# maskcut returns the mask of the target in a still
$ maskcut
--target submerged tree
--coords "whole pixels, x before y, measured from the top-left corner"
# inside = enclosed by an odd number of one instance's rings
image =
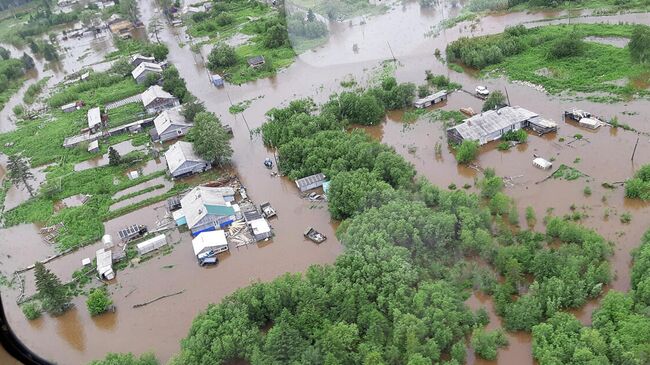
[[[10,155],[8,161],[7,167],[8,173],[8,177],[12,184],[17,187],[22,184],[27,190],[32,197],[34,196],[32,187],[29,183],[29,180],[34,180],[34,177],[29,168],[27,161],[22,157],[18,155]]]
[[[150,21],[148,27],[148,31],[153,34],[156,39],[157,43],[160,43],[159,34],[159,33],[162,29],[162,25],[158,16],[154,16]]]
[[[25,53],[23,53],[22,57],[21,55],[21,60],[23,64],[24,69],[26,70],[30,70],[34,68],[36,66],[32,57]]]
[[[199,112],[194,119],[194,126],[188,134],[188,138],[193,142],[194,150],[199,156],[208,161],[221,165],[229,160],[232,155],[232,150],[230,146],[229,137],[226,131],[223,127],[220,121],[213,113],[207,112]]]
[[[504,94],[500,91],[496,90],[489,95],[483,104],[482,111],[485,111],[497,109],[507,105],[506,102],[506,98]]]
[[[189,122],[194,122],[195,116],[200,113],[207,111],[203,103],[194,99],[184,104],[180,114]]]
[[[113,302],[107,292],[104,288],[97,288],[89,293],[86,303],[90,314],[94,316],[101,314],[109,310]]]
[[[42,304],[44,310],[53,315],[60,315],[69,307],[71,298],[69,294],[66,286],[61,283],[59,278],[38,261],[35,265],[35,277],[37,292]]]
[[[208,65],[209,69],[214,70],[220,69],[231,66],[235,65],[237,62],[237,56],[235,52],[234,48],[224,43],[218,43],[211,51],[208,57]]]

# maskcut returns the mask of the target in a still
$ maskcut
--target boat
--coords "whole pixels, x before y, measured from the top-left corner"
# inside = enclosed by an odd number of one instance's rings
[[[273,163],[271,159],[270,158],[266,158],[264,161],[264,165],[269,169],[271,169],[273,167]]]
[[[309,227],[305,230],[304,235],[305,237],[318,244],[319,244],[326,240],[327,238],[326,236],[317,231],[313,228]]]
[[[265,202],[260,205],[260,209],[264,218],[268,219],[277,215],[275,210],[271,205],[269,202]]]
[[[467,107],[463,108],[459,108],[460,112],[469,117],[471,117],[475,115],[476,114],[471,107]]]

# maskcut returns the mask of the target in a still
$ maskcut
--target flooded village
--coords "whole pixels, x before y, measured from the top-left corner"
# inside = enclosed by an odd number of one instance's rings
[[[632,254],[650,225],[650,202],[625,197],[625,182],[650,161],[650,138],[648,84],[642,85],[640,95],[604,101],[585,92],[552,93],[531,82],[510,78],[495,71],[486,75],[469,67],[452,64],[444,58],[446,46],[459,38],[497,34],[519,23],[527,28],[564,24],[650,24],[649,12],[601,14],[592,10],[535,10],[492,12],[452,24],[448,22],[462,15],[471,2],[438,2],[427,8],[417,1],[393,1],[377,14],[331,19],[316,10],[316,17],[327,25],[328,37],[313,48],[296,50],[295,60],[270,76],[242,82],[248,71],[215,72],[209,65],[213,39],[193,36],[187,16],[211,10],[209,3],[184,1],[174,8],[186,15],[166,14],[157,2],[139,0],[137,23],[116,14],[102,21],[56,30],[60,59],[54,63],[35,56],[35,68],[25,74],[26,81],[0,111],[0,133],[19,133],[20,142],[1,138],[0,179],[4,179],[3,227],[0,231],[1,298],[12,330],[34,353],[58,363],[82,364],[104,357],[107,352],[143,354],[151,351],[162,364],[177,356],[195,317],[240,288],[271,281],[288,273],[304,273],[313,265],[331,266],[346,250],[336,235],[341,222],[330,217],[328,192],[332,177],[320,172],[293,179],[283,173],[278,148],[266,145],[260,129],[273,109],[287,107],[292,100],[311,98],[318,106],[329,101],[331,95],[378,84],[386,73],[403,83],[425,84],[427,72],[459,85],[413,97],[410,108],[389,111],[377,126],[349,126],[388,146],[414,166],[418,178],[425,178],[439,189],[481,194],[480,181],[489,168],[503,179],[503,192],[515,202],[518,226],[545,233],[545,215],[563,216],[593,230],[612,244],[611,281],[602,288],[602,293],[579,308],[563,309],[588,326],[606,291],[631,291]],[[164,90],[166,80],[176,76],[185,81],[186,91],[219,119],[233,152],[227,163],[208,161],[197,154],[191,130],[198,124],[187,119],[183,108],[195,101]],[[72,282],[77,292],[72,307],[57,317],[46,314],[28,321],[20,307],[37,293],[33,264],[39,260],[64,283]],[[533,364],[532,334],[524,331],[505,332],[509,345],[499,349],[496,361],[479,358],[467,340],[466,364]],[[30,162],[30,189],[9,182],[8,155],[22,153],[23,146],[56,138],[55,157],[44,146]],[[54,107],[49,97],[84,84],[84,73],[99,74],[113,69],[120,60],[128,60],[128,74],[118,83],[98,86],[96,92],[79,88],[78,97]],[[504,328],[492,296],[468,287],[465,303],[473,312],[485,307],[490,320],[486,330]],[[13,113],[29,86],[48,76],[44,93],[30,108],[40,126],[33,127]],[[164,44],[169,52],[161,59],[119,49],[118,43],[130,40]],[[94,316],[85,309],[88,292],[101,286],[113,300],[109,312]],[[477,157],[469,163],[459,165],[454,145],[466,140],[479,142]],[[502,107],[481,112],[488,93],[502,92],[508,99]],[[277,53],[273,57],[244,57],[251,69],[282,59]],[[525,143],[502,140],[504,134],[521,130],[526,132]],[[32,52],[28,46],[2,45],[14,56]],[[250,35],[238,31],[228,38],[235,48]],[[299,2],[285,5],[289,12],[306,11]],[[58,120],[69,120],[70,127],[47,129]],[[444,113],[455,112],[459,123],[447,123]],[[15,224],[7,224],[6,215],[15,217]],[[612,36],[590,40],[607,43]],[[42,218],[25,223],[22,216]],[[40,208],[48,212],[38,215],[30,210]],[[114,165],[115,155],[127,162]]]

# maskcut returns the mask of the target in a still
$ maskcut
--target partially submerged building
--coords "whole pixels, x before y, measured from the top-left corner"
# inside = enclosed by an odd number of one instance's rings
[[[100,278],[107,280],[112,280],[115,276],[114,272],[112,268],[112,252],[103,248],[96,251],[96,255],[97,271]]]
[[[146,90],[141,94],[141,99],[144,107],[147,113],[154,114],[162,111],[166,109],[172,108],[180,105],[178,98],[163,90],[161,86],[157,85],[153,85]]]
[[[193,189],[180,200],[181,209],[177,210],[173,212],[173,218],[178,226],[187,225],[191,232],[195,236],[202,232],[210,231],[225,227],[231,224],[236,218],[235,210],[231,202],[235,195],[224,195],[224,191],[217,188],[213,188],[198,186]]]
[[[604,123],[588,112],[583,110],[573,109],[574,110],[564,112],[565,117],[578,122],[579,126],[584,128],[591,129],[596,129],[603,125]]]
[[[202,232],[195,237],[192,241],[193,252],[201,266],[217,263],[217,254],[230,250],[226,238],[224,230],[216,230],[214,231]]]
[[[448,93],[445,89],[435,93],[427,96],[423,98],[417,100],[412,104],[416,108],[425,108],[443,101],[447,100]]]
[[[183,141],[178,141],[171,146],[165,153],[165,158],[169,172],[173,178],[177,178],[203,172],[211,168],[211,164],[198,156],[194,151],[193,146],[191,143]]]
[[[464,120],[464,122],[451,128],[447,129],[447,134],[448,140],[459,144],[466,140],[477,141],[482,145],[501,138],[507,132],[529,127],[535,130],[547,132],[558,130],[556,124],[539,117],[538,114],[523,108],[516,106],[507,106],[500,109],[483,112]]]
[[[256,56],[249,58],[248,58],[247,62],[250,67],[253,68],[258,68],[265,64],[265,59],[264,57],[260,55],[261,56]]]
[[[552,162],[540,157],[536,157],[532,162],[534,166],[543,170],[547,170],[551,168],[552,168]]]
[[[141,84],[145,83],[149,75],[161,75],[163,71],[161,66],[159,64],[150,62],[141,62],[131,73],[133,78],[135,79],[136,83]]]
[[[243,212],[243,216],[252,234],[254,239],[258,242],[272,237],[273,234],[270,226],[268,222],[257,209],[253,206],[248,206]]]
[[[301,192],[305,192],[309,190],[315,189],[322,186],[324,184],[326,177],[322,172],[317,174],[311,175],[297,180],[295,181],[296,185],[300,190]]]
[[[87,121],[89,130],[94,133],[98,131],[102,125],[102,121],[100,107],[96,107],[91,109],[87,112]]]
[[[159,249],[164,246],[168,244],[168,242],[165,234],[162,234],[137,244],[137,250],[139,255],[143,255]]]
[[[155,128],[151,131],[152,140],[163,142],[175,139],[183,136],[191,129],[192,125],[186,122],[184,117],[181,114],[178,108],[174,108],[161,112],[154,120],[154,124]]]

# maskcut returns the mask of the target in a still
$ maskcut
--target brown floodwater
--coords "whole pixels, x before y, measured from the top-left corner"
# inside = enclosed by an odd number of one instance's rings
[[[396,56],[399,64],[395,74],[400,81],[424,83],[424,70],[445,74],[469,91],[480,83],[494,90],[507,88],[511,104],[525,107],[559,123],[559,133],[541,138],[531,135],[527,144],[502,153],[492,145],[483,147],[478,163],[482,167],[494,167],[498,175],[512,177],[513,184],[505,190],[517,201],[523,224],[525,206],[534,206],[538,219],[537,229],[543,229],[542,218],[548,209],[559,215],[570,213],[572,203],[589,216],[582,222],[613,242],[612,266],[616,276],[610,287],[615,290],[629,290],[630,251],[637,246],[650,216],[648,205],[625,199],[622,188],[610,190],[601,187],[602,182],[624,181],[642,164],[650,162],[650,142],[646,136],[641,136],[634,163],[630,157],[637,135],[620,129],[612,134],[607,126],[591,133],[561,119],[562,110],[577,107],[607,118],[617,116],[620,121],[648,133],[650,129],[644,117],[650,110],[647,101],[606,104],[567,101],[500,78],[479,81],[471,74],[452,72],[433,56],[433,51],[460,36],[500,32],[507,26],[524,22],[541,21],[561,14],[535,13],[508,13],[482,18],[471,28],[464,22],[431,38],[424,35],[445,18],[449,18],[459,11],[448,6],[423,12],[416,2],[409,2],[362,24],[331,23],[332,37],[324,46],[300,55],[294,64],[274,77],[245,84],[215,89],[209,82],[202,57],[191,52],[189,42],[179,29],[164,28],[159,37],[170,47],[169,61],[177,66],[189,89],[227,124],[233,128],[233,166],[254,202],[270,201],[278,212],[278,218],[270,221],[276,235],[270,243],[233,248],[216,267],[205,269],[198,266],[192,252],[190,235],[186,232],[173,234],[174,250],[119,272],[109,286],[117,311],[94,319],[87,313],[83,296],[75,299],[77,309],[57,318],[46,317],[37,321],[27,322],[15,302],[17,289],[3,290],[2,294],[10,323],[20,338],[38,353],[59,362],[75,364],[104,356],[107,351],[140,353],[152,351],[164,362],[179,349],[179,340],[186,336],[192,319],[210,303],[217,302],[237,289],[257,281],[268,281],[286,272],[302,272],[311,265],[332,263],[342,250],[334,235],[336,224],[331,221],[325,204],[315,204],[303,199],[291,181],[270,175],[261,162],[274,153],[264,147],[260,137],[248,133],[265,121],[264,113],[271,108],[301,97],[313,97],[318,103],[326,100],[330,94],[341,90],[340,81],[352,76],[362,85],[372,80],[371,76],[381,61]],[[445,142],[442,124],[424,119],[405,125],[399,113],[390,113],[385,123],[365,129],[374,137],[390,145],[414,164],[420,174],[439,186],[473,184],[477,174],[475,170],[457,165]],[[33,225],[23,225],[2,231],[2,252],[16,257],[0,266],[4,274],[50,256],[55,250],[42,241]],[[135,222],[155,228],[164,215],[164,201],[107,222],[104,230],[115,237],[118,229]],[[510,347],[500,350],[497,362],[503,364],[531,364],[530,334],[509,334]],[[577,168],[588,176],[574,181],[550,180],[540,182],[550,173],[532,167],[533,154],[555,159],[555,167],[563,163]],[[50,262],[46,265],[66,281],[84,257],[92,257],[101,244],[97,243]],[[579,17],[571,22],[650,22],[647,13],[606,17]],[[482,102],[467,94],[459,92],[451,95],[444,109],[455,109],[469,106],[479,111]],[[490,299],[475,295],[467,301],[471,308],[486,306],[491,314],[491,329],[500,326]],[[325,243],[316,245],[304,240],[302,233],[306,226],[313,226],[329,237]],[[259,97],[245,112],[234,116],[227,111],[230,104]],[[183,293],[137,309],[132,305],[185,289]],[[158,12],[143,0],[140,7],[144,24]],[[34,293],[33,274],[28,271],[25,275],[25,291]],[[620,224],[619,215],[627,211],[633,214],[632,223]],[[591,301],[582,314],[575,312],[583,321],[591,312]],[[439,141],[443,146],[441,155],[436,157],[434,144]],[[576,132],[585,135],[585,141],[571,142]],[[469,364],[482,364],[469,353]],[[592,195],[585,197],[582,190],[589,185]]]

